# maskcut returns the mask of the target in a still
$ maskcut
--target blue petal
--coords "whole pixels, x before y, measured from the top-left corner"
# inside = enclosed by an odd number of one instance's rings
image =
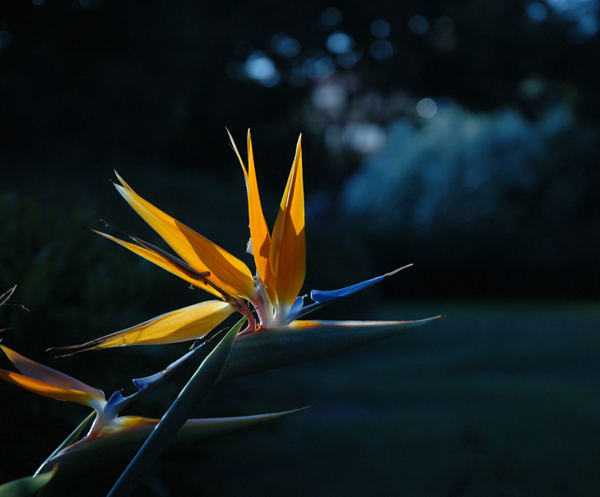
[[[403,269],[411,266],[412,264],[400,268],[386,274],[363,281],[340,289],[327,291],[315,290],[311,291],[310,296],[313,301],[319,304],[323,304],[344,297],[348,296],[359,291],[375,284],[386,278],[395,274]]]
[[[383,275],[366,280],[340,289],[327,291],[313,290],[309,293],[312,300],[320,304],[324,304],[337,299],[348,296],[363,289],[373,285],[382,280],[387,276]]]
[[[298,296],[295,300],[290,309],[289,316],[289,320],[291,321],[293,320],[305,309],[304,304],[304,297],[306,296]]]
[[[298,297],[292,306],[291,319],[295,319],[308,313],[328,303],[340,298],[346,297],[371,286],[400,271],[413,265],[409,264],[383,275],[366,280],[340,289],[327,291],[319,290],[311,290],[310,297],[314,302],[302,307],[295,313],[293,312],[298,303],[298,299],[302,297]]]
[[[111,394],[104,408],[104,413],[112,413],[116,416],[118,413],[121,405],[125,399],[125,398],[120,391],[116,391]]]
[[[160,372],[145,377],[132,379],[133,384],[141,391],[158,382],[165,376],[180,366],[200,350],[201,350],[206,342],[202,342],[201,344],[183,355]]]
[[[110,397],[105,405],[104,412],[115,417],[122,408],[139,397],[148,388],[154,386],[163,380],[167,376],[175,370],[203,348],[206,342],[202,342],[201,344],[186,353],[161,371],[152,375],[140,378],[135,378],[131,380],[138,390],[126,397],[122,395],[120,391],[114,392]]]
[[[137,378],[131,379],[136,388],[140,391],[145,389],[149,386],[157,382],[165,374],[161,371],[152,375],[141,378]]]

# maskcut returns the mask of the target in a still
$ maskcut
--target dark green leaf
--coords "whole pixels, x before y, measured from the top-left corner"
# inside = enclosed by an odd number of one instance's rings
[[[48,484],[53,477],[56,471],[56,468],[52,470],[35,476],[28,476],[15,480],[0,485],[0,497],[32,497],[36,495],[38,491]]]
[[[50,464],[60,463],[60,473],[67,472],[75,468],[79,463],[87,467],[94,467],[132,456],[149,434],[151,427],[143,426],[88,441],[83,440],[67,448],[51,460]],[[188,420],[178,433],[173,442],[174,446],[188,442],[194,442],[205,438],[222,435],[260,423],[273,420],[301,411],[307,408],[301,408],[273,413],[235,417],[195,419]]]
[[[247,318],[243,318],[222,337],[203,361],[152,432],[109,493],[107,497],[124,497],[130,495],[140,479],[172,440],[188,418],[191,411],[208,393],[218,378],[228,358],[237,334]]]
[[[405,330],[421,326],[443,317],[441,315],[420,320],[388,323],[366,322],[361,326],[358,322],[352,326],[329,326],[263,331],[238,338],[231,352],[231,356],[222,373],[223,378],[240,376],[256,372],[273,369],[339,353],[377,340],[397,334]]]
[[[87,416],[47,458],[39,467],[34,476],[39,475],[46,467],[51,466],[50,460],[57,455],[60,451],[76,442],[80,436],[84,428],[92,421],[96,414],[94,410]]]

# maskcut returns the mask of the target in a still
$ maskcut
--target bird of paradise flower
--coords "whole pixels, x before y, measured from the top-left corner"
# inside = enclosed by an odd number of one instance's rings
[[[155,419],[131,415],[123,416],[118,415],[121,405],[122,395],[118,391],[107,400],[103,391],[86,384],[66,374],[32,360],[5,346],[0,344],[0,349],[6,356],[19,372],[0,369],[0,379],[16,385],[24,389],[45,397],[81,404],[93,409],[96,413],[95,420],[88,434],[87,439],[114,433],[118,431],[143,426],[154,425],[159,421]]]
[[[152,386],[156,386],[179,367],[178,361],[151,377],[132,380],[138,391],[125,397],[120,390],[113,392],[107,399],[104,392],[64,373],[39,363],[20,354],[7,346],[0,344],[0,350],[18,371],[13,371],[0,368],[0,379],[36,394],[53,399],[76,403],[89,407],[94,410],[76,429],[46,460],[36,471],[36,475],[43,471],[51,469],[55,463],[81,452],[102,451],[107,445],[97,444],[100,439],[104,440],[111,439],[113,444],[127,444],[148,433],[158,424],[158,419],[132,415],[119,415],[121,410],[149,390]],[[236,417],[188,419],[184,424],[182,432],[183,436],[195,439],[231,431],[258,423],[283,417],[307,409],[302,408],[270,413]],[[91,426],[85,436],[78,440],[81,432],[91,421]],[[199,347],[189,352],[186,356],[194,355],[203,347]],[[204,368],[203,373],[209,374]]]
[[[411,325],[412,321],[321,321],[297,319],[324,305],[375,284],[409,266],[336,290],[327,291],[311,290],[309,303],[306,296],[299,296],[305,277],[306,263],[305,219],[301,135],[298,140],[295,155],[273,229],[269,231],[262,208],[255,168],[250,130],[247,135],[247,167],[244,162],[231,135],[227,130],[233,148],[242,168],[247,190],[250,236],[248,251],[253,255],[256,271],[254,275],[245,263],[221,247],[159,209],[139,195],[119,174],[115,172],[119,184],[113,185],[127,202],[163,239],[179,257],[134,236],[127,241],[102,232],[96,232],[214,296],[217,300],[208,300],[161,315],[139,324],[85,343],[58,348],[79,351],[131,345],[172,343],[202,338],[236,311],[248,318],[248,325],[240,335],[263,331],[321,327],[348,328],[382,327],[398,325]]]

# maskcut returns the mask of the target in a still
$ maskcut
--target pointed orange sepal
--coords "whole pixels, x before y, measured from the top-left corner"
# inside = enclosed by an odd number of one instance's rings
[[[82,344],[55,348],[59,350],[75,350],[79,352],[98,349],[132,345],[152,345],[174,343],[202,338],[234,312],[234,308],[228,303],[221,301],[206,301],[166,313],[134,326],[93,340]]]
[[[89,406],[93,408],[104,402],[105,398],[103,392],[65,374],[30,359],[1,344],[0,349],[21,373],[0,369],[0,378],[39,395],[60,400],[75,402]]]
[[[207,271],[211,273],[211,280],[228,294],[237,297],[252,299],[254,295],[254,284],[251,272],[242,261],[219,246],[159,209],[140,196],[117,174],[117,177],[121,184],[114,186],[129,204],[169,245],[181,258],[195,270],[201,273]]]
[[[300,134],[297,145],[295,157],[281,202],[279,212],[272,233],[269,259],[272,271],[275,276],[277,291],[277,300],[279,306],[291,305],[299,293],[305,278],[306,264],[305,221],[302,160],[301,138]]]
[[[275,283],[269,263],[270,249],[271,239],[267,223],[264,215],[260,198],[254,160],[250,129],[248,130],[247,137],[248,169],[247,169],[231,135],[227,129],[232,146],[240,163],[244,174],[247,192],[250,234],[250,242],[255,263],[258,274],[272,302],[276,300]]]

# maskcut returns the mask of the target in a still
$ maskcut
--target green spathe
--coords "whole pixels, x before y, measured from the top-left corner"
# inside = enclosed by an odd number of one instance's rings
[[[47,472],[39,474],[36,476],[28,476],[15,480],[0,485],[0,497],[33,497],[40,490],[50,482],[56,472],[56,466],[55,468]]]
[[[185,423],[194,406],[204,399],[217,380],[228,358],[236,336],[247,319],[242,318],[220,339],[213,349],[203,361],[158,423],[154,428],[140,449],[119,478],[109,493],[107,497],[124,497],[130,495],[141,478],[165,449]]]
[[[358,321],[341,325],[331,321],[331,325],[292,329],[288,328],[280,330],[265,330],[238,338],[232,350],[231,355],[222,373],[222,378],[235,377],[291,365],[335,354],[397,334],[405,330],[425,325],[443,317],[441,315],[424,319],[411,321]]]
[[[82,440],[64,449],[46,462],[47,467],[60,463],[60,474],[66,474],[72,471],[84,470],[91,467],[99,467],[105,464],[114,465],[115,461],[120,461],[132,457],[153,428],[147,425],[143,425],[133,429],[120,432],[90,440]],[[261,423],[274,420],[301,411],[307,408],[300,408],[280,412],[234,417],[192,419],[188,420],[175,437],[173,441],[174,446],[187,442],[192,442],[215,436],[222,435]]]

